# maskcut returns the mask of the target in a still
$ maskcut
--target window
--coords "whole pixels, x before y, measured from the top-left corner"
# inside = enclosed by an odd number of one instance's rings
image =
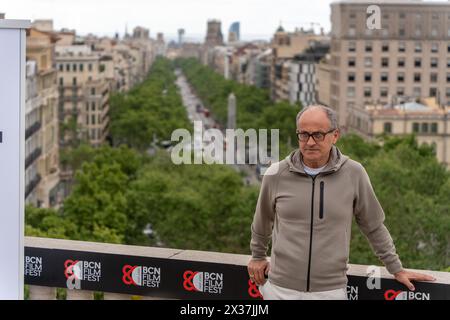
[[[397,74],[397,81],[400,82],[404,82],[404,74],[405,73],[401,72]]]
[[[416,97],[420,97],[421,95],[421,88],[419,87],[414,87],[413,90],[413,95]]]
[[[447,67],[450,68],[450,58],[448,58],[447,61]]]
[[[356,64],[355,59],[356,58],[349,58],[348,61],[348,66],[351,67],[355,67]]]
[[[355,52],[356,50],[356,43],[354,42],[349,42],[348,45],[348,51],[351,52]]]
[[[80,72],[83,72],[84,66],[84,64],[80,64],[79,67]]]
[[[63,64],[59,64],[59,71],[62,72],[64,71],[64,65]]]
[[[348,87],[347,90],[347,97],[352,98],[355,96],[355,88],[353,87]]]
[[[419,20],[422,18],[421,14],[420,13],[416,13],[416,19]]]
[[[388,52],[389,50],[389,44],[387,43],[383,43],[382,46],[382,51],[384,52]]]
[[[399,58],[398,61],[398,67],[405,67],[405,59],[403,58]]]
[[[384,133],[392,133],[392,123],[390,122],[385,122],[384,125]]]
[[[438,74],[436,73],[431,73],[430,76],[430,82],[435,83],[436,83],[438,78]]]
[[[437,93],[437,89],[435,88],[430,88],[429,92],[429,96],[432,97],[436,97]]]
[[[67,72],[70,71],[70,64],[66,64],[66,70]]]
[[[434,20],[438,20],[438,13],[432,13],[432,19]]]
[[[405,28],[404,26],[400,26],[399,29],[399,33],[398,31],[399,35],[400,36],[405,36]]]
[[[91,110],[94,111],[96,110],[96,106],[95,102],[92,102],[91,105]]]
[[[95,95],[95,88],[91,88],[91,95]]]
[[[414,73],[414,82],[420,82],[421,80],[421,74],[419,73]]]
[[[426,133],[428,132],[428,123],[422,123],[421,126],[421,132]]]
[[[355,36],[356,32],[356,27],[354,25],[350,25],[349,29],[348,30],[348,35],[351,36]]]
[[[414,66],[417,67],[421,67],[421,58],[415,58],[414,61]]]
[[[366,67],[372,67],[372,58],[368,57],[366,57],[364,61],[365,68]]]
[[[405,52],[405,47],[406,47],[404,42],[399,42],[398,45],[398,51],[401,52]]]
[[[354,12],[350,12],[349,17],[351,19],[355,19],[356,17],[356,13]]]
[[[418,133],[419,131],[420,126],[419,123],[415,122],[412,124],[412,129],[413,133]]]
[[[450,83],[450,73],[447,73],[446,75],[446,79],[447,83]]]
[[[89,110],[89,104],[90,103],[86,102],[86,112],[90,111]]]
[[[73,85],[77,85],[77,78],[75,77],[73,77],[72,85],[73,83]]]
[[[439,67],[438,66],[438,59],[436,58],[431,58],[430,61],[430,67],[435,68]]]
[[[438,51],[438,43],[432,43],[431,46],[431,52],[433,53],[437,53]]]
[[[388,73],[384,72],[382,74],[381,72],[380,78],[381,82],[387,82],[388,80]]]
[[[415,52],[417,53],[422,52],[422,47],[421,43],[417,42],[416,44],[415,42]]]
[[[388,37],[389,33],[389,29],[387,25],[385,25],[384,27],[383,25],[381,32],[382,32],[382,36],[384,37]]]
[[[63,86],[64,83],[63,78],[64,77],[60,77],[59,80],[59,85],[62,86]]]
[[[403,87],[399,87],[398,89],[397,87],[397,95],[400,96],[404,96],[404,89]]]
[[[88,65],[88,71],[92,71],[92,65],[90,62]]]
[[[432,123],[431,124],[431,132],[433,133],[437,133],[438,131],[438,123],[434,122]]]
[[[380,90],[380,96],[383,97],[387,97],[388,95],[388,89],[385,87],[381,87]]]
[[[73,68],[72,66],[74,72],[78,71],[77,70],[77,64],[73,64]]]
[[[438,30],[436,26],[433,26],[431,32],[431,36],[436,37],[438,34]]]
[[[446,97],[450,97],[450,88],[446,88]]]
[[[414,33],[416,37],[420,37],[422,33],[421,31],[421,27],[420,26],[416,26],[415,31]]]
[[[365,44],[365,52],[372,52],[372,43],[369,42]]]
[[[89,125],[89,115],[86,115],[86,125]]]
[[[447,52],[450,53],[450,44],[448,44],[447,47]]]
[[[388,67],[389,65],[389,59],[387,57],[383,57],[381,60],[381,66],[384,67]]]
[[[95,125],[96,121],[96,119],[95,115],[91,115],[91,123]]]
[[[348,73],[348,82],[354,82],[355,80],[355,74],[353,73]]]
[[[365,89],[364,87],[364,97],[371,97],[371,88],[366,87]]]
[[[370,82],[372,80],[372,76],[371,73],[365,73],[364,78],[365,82]]]

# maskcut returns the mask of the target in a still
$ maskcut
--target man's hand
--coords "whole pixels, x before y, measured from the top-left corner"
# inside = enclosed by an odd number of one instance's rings
[[[254,260],[252,258],[248,264],[248,270],[249,276],[252,282],[256,283],[258,285],[263,285],[265,282],[265,275],[267,275],[270,269],[270,265],[269,261],[265,260]]]
[[[412,280],[417,281],[432,281],[437,280],[433,277],[425,274],[412,272],[410,271],[403,270],[399,272],[394,274],[396,280],[401,283],[405,285],[409,290],[414,291],[415,289],[414,285],[411,282]]]

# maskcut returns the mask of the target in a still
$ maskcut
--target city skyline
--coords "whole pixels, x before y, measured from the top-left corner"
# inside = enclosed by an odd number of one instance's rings
[[[0,12],[6,13],[6,19],[53,19],[55,31],[62,28],[75,29],[80,36],[92,33],[99,36],[113,36],[116,32],[122,37],[126,28],[130,34],[135,26],[142,26],[150,29],[150,36],[155,39],[157,33],[162,32],[167,40],[177,40],[177,29],[182,28],[186,29],[185,40],[196,41],[202,41],[206,34],[207,20],[216,19],[221,21],[223,35],[227,38],[229,26],[236,21],[241,22],[241,40],[269,40],[280,24],[288,31],[293,31],[297,28],[309,29],[312,25],[317,33],[322,26],[326,32],[330,30],[330,4],[334,0],[320,0],[305,6],[306,1],[272,0],[248,0],[244,2],[236,0],[211,1],[203,0],[183,1],[179,0],[155,1],[144,2],[140,0],[120,1],[113,1],[97,0],[93,2],[82,0],[76,2],[69,0],[21,0],[14,2],[5,3],[0,8]],[[104,11],[108,12],[107,16],[97,17]],[[139,8],[136,12],[132,8]]]

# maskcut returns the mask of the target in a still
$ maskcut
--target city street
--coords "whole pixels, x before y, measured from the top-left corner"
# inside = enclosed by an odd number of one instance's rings
[[[213,115],[205,116],[205,112],[197,112],[197,105],[201,106],[202,109],[207,107],[203,103],[192,90],[186,78],[182,73],[180,69],[176,69],[175,73],[177,77],[176,83],[179,88],[183,103],[188,113],[188,117],[191,122],[197,121],[201,121],[201,130],[203,134],[203,141],[194,141],[194,150],[198,150],[204,148],[210,140],[210,134],[206,129],[215,128],[220,128],[220,125],[213,120]],[[259,185],[260,183],[258,176],[255,170],[256,165],[241,165],[233,164],[232,167],[238,172],[244,172],[245,176],[243,180],[245,184]],[[220,130],[225,138],[225,131],[224,129]],[[225,158],[225,149],[223,155]]]

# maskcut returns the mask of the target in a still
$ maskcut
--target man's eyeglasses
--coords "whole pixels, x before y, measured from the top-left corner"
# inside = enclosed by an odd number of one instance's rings
[[[309,140],[309,136],[313,138],[315,142],[320,142],[324,140],[326,135],[330,133],[335,131],[337,129],[332,129],[326,132],[319,132],[321,131],[311,133],[304,131],[299,132],[299,131],[296,132],[298,139],[303,142],[307,142]]]

